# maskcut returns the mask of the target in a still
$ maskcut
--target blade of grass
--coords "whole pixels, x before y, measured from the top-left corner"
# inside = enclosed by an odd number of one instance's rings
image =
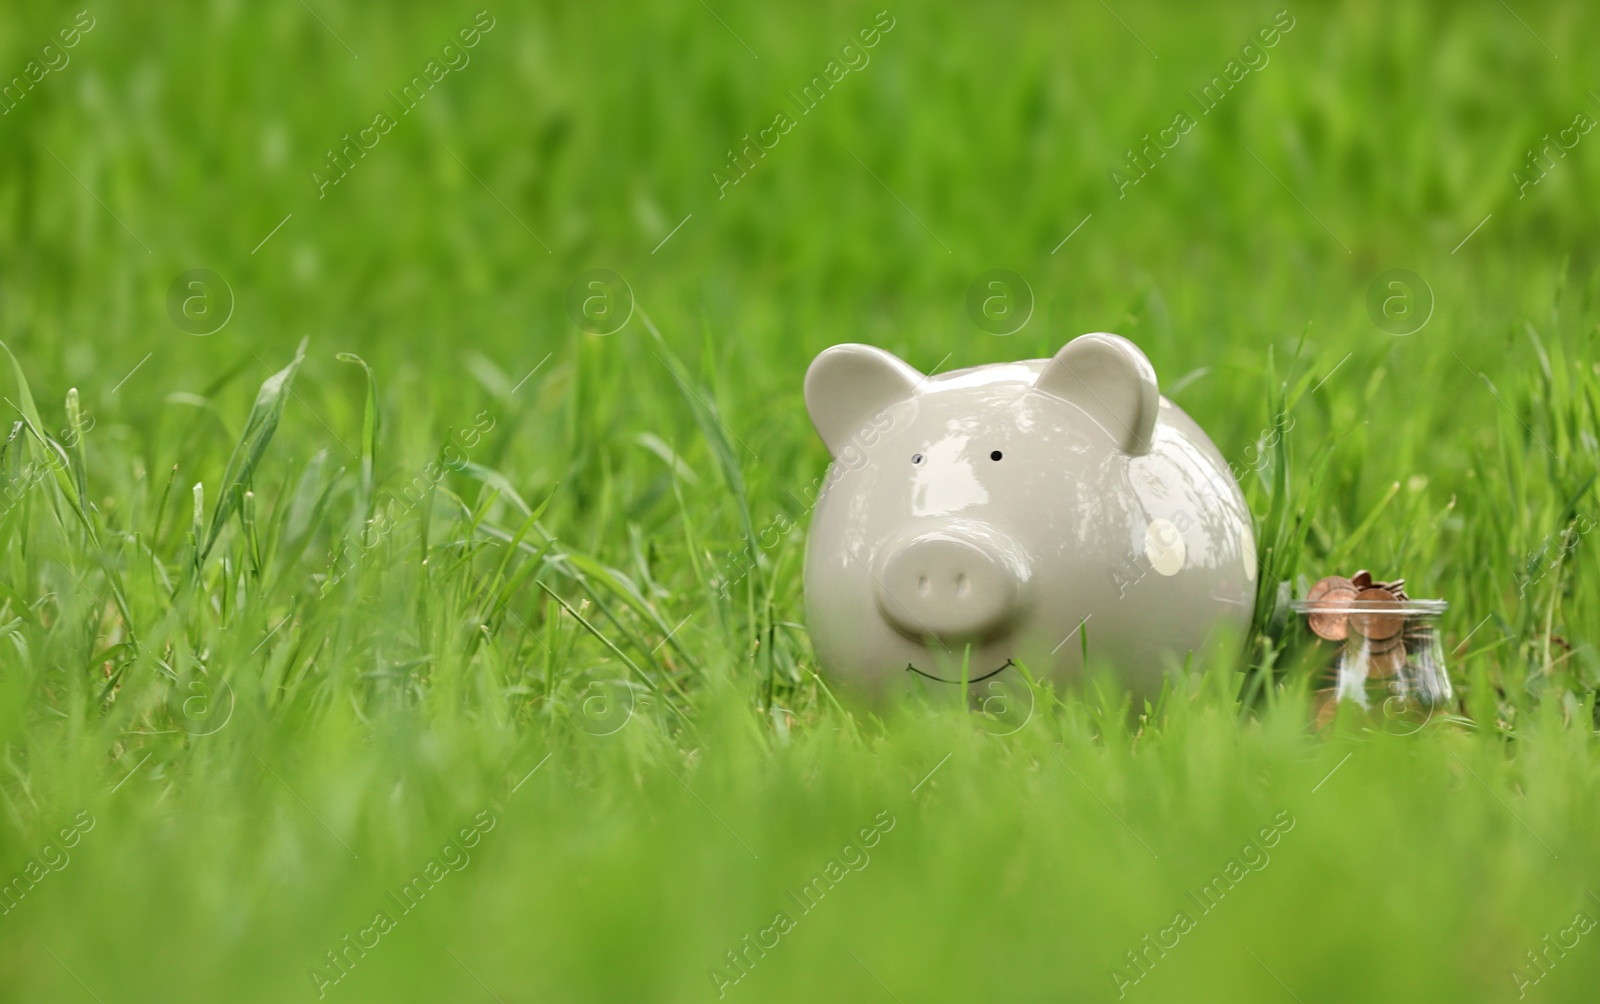
[[[35,404],[28,382],[19,362],[6,344],[0,340],[0,347],[11,361],[20,406],[16,405],[25,425],[46,457],[46,465],[50,470],[61,495],[67,502],[83,530],[92,550],[92,557],[102,568],[125,626],[131,636],[135,636],[135,627],[120,575],[115,564],[106,560],[102,550],[98,524],[87,509],[79,486],[82,482],[81,472],[75,475],[67,452],[44,432],[44,424]],[[69,414],[77,412],[75,392],[68,395]]]
[[[205,561],[226,522],[242,504],[242,493],[250,483],[272,438],[291,392],[292,381],[304,358],[309,339],[303,337],[290,364],[262,383],[241,435],[227,463],[218,500],[197,555],[197,567]]]
[[[661,686],[633,661],[628,655],[601,632],[545,583],[538,582],[539,587],[569,615],[629,667],[648,686],[660,697],[664,705],[682,718],[687,724],[689,720],[685,712],[670,700]]]
[[[360,365],[368,378],[363,420],[361,466],[361,481],[363,496],[362,508],[366,519],[372,519],[375,497],[375,473],[380,422],[377,381],[373,369],[363,358],[353,353],[344,352],[336,355],[338,361]]]

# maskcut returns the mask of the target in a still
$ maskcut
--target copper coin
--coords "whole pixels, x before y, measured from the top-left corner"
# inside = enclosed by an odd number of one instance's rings
[[[1333,687],[1316,692],[1313,703],[1315,714],[1315,728],[1319,731],[1326,728],[1333,720],[1337,711],[1338,701]]]
[[[1380,612],[1375,614],[1370,611],[1351,613],[1351,637],[1353,642],[1364,646],[1371,653],[1385,652],[1404,644],[1405,638],[1402,630],[1386,637],[1377,637],[1364,633],[1372,627],[1370,622],[1373,617],[1387,617],[1387,614]]]
[[[1368,570],[1362,569],[1355,573],[1351,578],[1351,582],[1359,589],[1366,589],[1373,587],[1373,580],[1371,574]]]
[[[1369,661],[1368,677],[1381,679],[1393,677],[1405,663],[1406,654],[1403,647],[1396,646],[1384,652],[1373,654]]]
[[[1401,634],[1398,633],[1386,639],[1374,638],[1366,638],[1369,653],[1375,656],[1391,652],[1403,646],[1404,640]]]
[[[1402,613],[1386,611],[1387,607],[1398,608],[1401,604],[1386,590],[1370,587],[1360,592],[1355,598],[1356,602],[1365,605],[1367,609],[1351,615],[1356,630],[1370,639],[1390,639],[1401,631],[1406,619]]]
[[[1306,602],[1311,603],[1316,603],[1322,600],[1331,590],[1335,589],[1359,591],[1354,589],[1352,582],[1344,577],[1335,575],[1323,578],[1310,588],[1306,596]]]
[[[1308,625],[1315,634],[1326,640],[1337,641],[1345,639],[1348,635],[1348,614],[1344,606],[1359,595],[1353,587],[1334,585],[1317,601],[1321,609],[1308,615]]]
[[[1410,599],[1404,588],[1405,579],[1401,578],[1392,582],[1384,583],[1375,583],[1376,586],[1387,591],[1397,599],[1404,601]]]

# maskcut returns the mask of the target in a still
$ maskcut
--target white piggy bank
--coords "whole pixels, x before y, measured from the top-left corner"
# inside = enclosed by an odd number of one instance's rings
[[[1070,682],[1082,676],[1086,644],[1091,662],[1106,661],[1136,695],[1155,696],[1167,665],[1200,648],[1220,625],[1242,634],[1251,619],[1257,571],[1251,519],[1241,494],[1219,451],[1189,416],[1159,394],[1153,366],[1134,344],[1116,335],[1097,333],[1077,337],[1050,359],[980,366],[928,378],[889,352],[859,344],[833,346],[817,356],[804,378],[807,409],[833,460],[815,508],[807,548],[804,582],[809,631],[821,666],[836,684],[873,696],[1014,675],[1019,662],[1035,677]]]

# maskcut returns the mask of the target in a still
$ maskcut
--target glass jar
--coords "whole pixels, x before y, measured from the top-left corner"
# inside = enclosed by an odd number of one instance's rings
[[[1291,609],[1306,616],[1312,635],[1335,646],[1328,671],[1332,686],[1325,692],[1323,714],[1319,714],[1319,725],[1331,717],[1337,703],[1350,702],[1367,712],[1380,714],[1384,727],[1413,732],[1437,713],[1447,712],[1454,695],[1445,664],[1439,623],[1449,603],[1443,600],[1415,600],[1361,601],[1344,599],[1291,602]]]

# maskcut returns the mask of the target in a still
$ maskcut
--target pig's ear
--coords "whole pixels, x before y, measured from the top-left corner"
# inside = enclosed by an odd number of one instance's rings
[[[836,456],[875,415],[886,407],[911,397],[924,376],[892,353],[864,344],[840,344],[820,352],[807,370],[804,385],[804,394],[809,414],[830,455]]]
[[[1068,343],[1048,362],[1035,383],[1036,388],[1081,407],[1116,440],[1123,451],[1137,456],[1150,450],[1159,406],[1159,392],[1155,371],[1146,356],[1129,340],[1107,332],[1082,335]]]

